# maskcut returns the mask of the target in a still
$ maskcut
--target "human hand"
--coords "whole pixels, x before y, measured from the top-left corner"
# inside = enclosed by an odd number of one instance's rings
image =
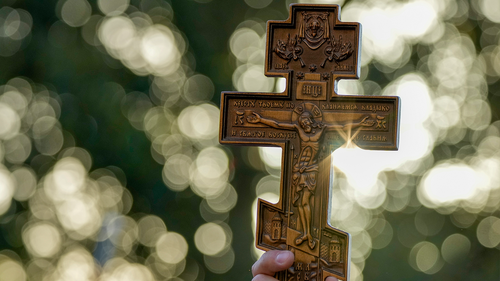
[[[364,117],[360,123],[361,126],[370,127],[374,125],[375,123],[375,121],[373,120],[367,120],[371,117],[369,116],[365,116],[367,117]]]
[[[254,114],[247,117],[247,122],[252,123],[259,123],[261,121],[261,117],[258,113],[254,112],[251,113]]]
[[[252,271],[253,277],[252,281],[278,281],[273,277],[277,272],[285,270],[292,266],[294,260],[294,256],[292,252],[288,251],[284,251],[272,250],[264,253],[258,261],[254,263],[252,267]],[[339,280],[333,277],[329,277],[324,281],[337,281]]]

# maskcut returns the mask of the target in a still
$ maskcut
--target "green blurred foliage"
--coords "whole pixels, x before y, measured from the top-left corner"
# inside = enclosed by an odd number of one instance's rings
[[[177,232],[184,236],[189,246],[188,257],[195,260],[203,268],[203,256],[194,245],[194,234],[197,228],[206,222],[200,214],[201,198],[188,188],[180,192],[175,192],[165,187],[162,177],[162,166],[151,157],[151,142],[143,132],[134,128],[122,113],[121,108],[122,97],[110,86],[109,82],[118,83],[128,93],[134,91],[146,93],[150,92],[151,76],[138,76],[116,59],[107,54],[102,46],[95,47],[87,44],[81,35],[81,29],[61,24],[52,38],[49,31],[59,19],[56,13],[57,1],[21,0],[2,0],[0,5],[28,11],[33,19],[31,34],[23,41],[21,49],[13,55],[0,58],[0,85],[4,85],[12,78],[22,76],[34,83],[40,84],[57,93],[61,106],[60,122],[66,135],[64,147],[78,146],[88,151],[93,158],[92,170],[112,166],[120,167],[126,176],[126,187],[132,195],[133,203],[129,216],[144,214],[154,214],[163,219],[169,231]],[[262,21],[285,19],[288,15],[287,4],[283,1],[274,1],[264,9],[252,9],[243,1],[210,1],[203,3],[191,0],[172,0],[170,4],[175,15],[172,22],[183,34],[188,45],[186,58],[191,61],[191,70],[209,76],[215,87],[215,93],[210,101],[218,105],[221,91],[235,89],[231,77],[237,65],[228,43],[231,35],[243,19],[256,18]],[[500,253],[498,248],[489,249],[482,246],[476,237],[477,220],[471,227],[460,229],[452,223],[449,215],[444,216],[444,225],[437,235],[422,238],[439,246],[445,238],[454,233],[461,233],[471,240],[471,249],[464,261],[456,265],[446,264],[437,274],[429,275],[415,271],[407,262],[411,249],[399,244],[397,228],[406,220],[414,221],[416,209],[407,208],[401,212],[384,212],[385,217],[394,228],[394,236],[388,246],[380,250],[372,250],[362,273],[367,280],[500,280]],[[234,265],[227,273],[220,275],[204,269],[204,278],[200,275],[198,280],[251,280],[250,268],[255,260],[251,253],[253,236],[251,225],[252,215],[250,211],[255,197],[255,179],[267,175],[265,170],[254,168],[246,162],[247,152],[245,148],[231,147],[231,163],[235,168],[232,183],[238,193],[238,203],[230,212],[226,222],[233,232]],[[31,259],[19,238],[22,226],[16,225],[13,215],[28,210],[30,206],[25,202],[16,202],[1,218],[0,248],[14,250],[25,263]],[[458,30],[472,39],[478,52],[483,49],[480,40],[483,31],[478,19],[472,17],[457,26]],[[405,72],[382,73],[374,64],[369,64],[369,79],[375,81],[383,88]],[[488,99],[492,114],[492,122],[499,119],[500,105],[500,82],[490,83]],[[453,145],[442,143],[434,148],[433,155],[436,162],[441,159],[448,159],[468,143],[464,141]],[[38,166],[33,161],[36,155],[34,151],[26,161],[39,175],[43,175],[51,168],[51,164]],[[431,48],[424,45],[413,47],[410,64],[418,65],[418,50]],[[136,261],[141,262],[149,252],[139,246],[135,249],[137,256]],[[99,9],[95,1],[90,1],[93,13],[99,14]],[[48,155],[46,163],[55,163],[56,158]],[[140,6],[140,0],[131,0],[131,5]],[[411,181],[418,183],[420,176],[412,176]]]

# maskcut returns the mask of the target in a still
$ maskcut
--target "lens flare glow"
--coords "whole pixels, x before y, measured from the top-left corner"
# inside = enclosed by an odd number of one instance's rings
[[[494,216],[490,216],[485,218],[481,221],[477,227],[477,237],[480,243],[485,247],[490,248],[494,248],[500,244],[500,218]]]
[[[363,26],[363,40],[364,48],[363,53],[366,53],[368,58],[363,60],[361,64],[366,65],[373,58],[382,63],[389,65],[397,66],[409,59],[408,49],[410,43],[420,40],[426,35],[432,32],[439,23],[438,12],[435,6],[424,0],[415,0],[402,3],[390,1],[384,5],[375,5],[371,3],[351,2],[343,8],[342,15],[344,21],[354,21],[361,22]]]
[[[178,118],[179,128],[183,134],[192,139],[197,140],[210,140],[216,138],[218,133],[217,129],[219,117],[219,110],[214,106],[210,104],[202,104],[198,106],[191,106],[184,109],[181,113]]]
[[[23,267],[20,263],[7,257],[2,255],[1,257],[0,255],[0,280],[19,281],[26,281],[27,279],[27,275],[24,268]]]
[[[98,37],[110,55],[115,58],[121,60],[124,65],[138,75],[146,75],[151,74],[159,76],[164,76],[173,74],[180,68],[181,57],[185,47],[185,43],[182,37],[175,31],[165,25],[157,24],[152,24],[150,17],[148,15],[138,12],[131,18],[126,15],[119,15],[122,8],[128,6],[128,3],[119,3],[116,2],[100,5],[105,11],[116,16],[105,18],[99,26]]]
[[[9,208],[11,206],[11,202],[13,195],[15,191],[15,179],[14,179],[9,171],[5,169],[3,169],[2,165],[0,165],[0,214],[4,214]]]
[[[219,254],[223,250],[227,244],[226,236],[225,232],[223,228],[217,224],[213,223],[206,223],[198,228],[196,232],[194,237],[196,246],[201,253],[212,256]]]
[[[92,11],[91,6],[87,0],[67,0],[62,4],[61,13],[60,11],[62,20],[64,20],[67,25],[74,27],[78,27],[84,25],[89,19],[91,15]]]
[[[425,203],[427,203],[431,206],[451,204],[460,201],[473,200],[476,195],[481,191],[481,179],[476,172],[476,171],[469,166],[462,163],[458,163],[454,164],[450,163],[442,163],[429,170],[424,176],[419,187],[419,194]]]
[[[48,223],[41,222],[28,227],[23,233],[23,240],[27,247],[30,253],[38,257],[42,257],[46,258],[51,257],[58,253],[61,248],[62,244],[62,238],[59,229],[52,225]]]
[[[177,233],[173,232],[169,232],[164,234],[157,240],[155,248],[158,255],[160,259],[167,263],[172,264],[176,264],[182,261],[186,257],[188,249],[188,245],[184,237]]]
[[[9,139],[16,135],[19,131],[21,126],[21,120],[17,112],[8,105],[0,102],[0,122],[2,125],[0,128],[0,139]]]

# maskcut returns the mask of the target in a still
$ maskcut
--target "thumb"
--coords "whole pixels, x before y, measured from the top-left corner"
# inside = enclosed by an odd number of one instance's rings
[[[252,270],[253,276],[261,274],[272,276],[277,272],[284,270],[288,268],[292,265],[294,260],[294,256],[292,252],[288,251],[283,251],[273,250],[267,252],[263,254],[261,258],[253,265]]]

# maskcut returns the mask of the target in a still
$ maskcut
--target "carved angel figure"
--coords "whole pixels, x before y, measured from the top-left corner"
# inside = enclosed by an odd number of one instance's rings
[[[303,66],[304,68],[305,64],[301,57],[300,57],[303,52],[303,48],[299,45],[298,46],[297,36],[296,36],[292,39],[288,33],[286,44],[284,41],[278,39],[277,45],[278,46],[274,48],[274,52],[281,58],[287,60],[287,65],[292,59],[295,60],[299,60],[301,64],[302,68]]]
[[[345,60],[351,56],[354,51],[354,47],[353,49],[352,44],[351,42],[342,43],[342,35],[339,35],[339,39],[337,40],[336,41],[334,35],[330,41],[330,45],[326,47],[324,52],[327,57],[326,57],[324,61],[321,65],[321,68],[325,66],[327,60],[330,61],[335,61],[338,66],[339,62]]]

